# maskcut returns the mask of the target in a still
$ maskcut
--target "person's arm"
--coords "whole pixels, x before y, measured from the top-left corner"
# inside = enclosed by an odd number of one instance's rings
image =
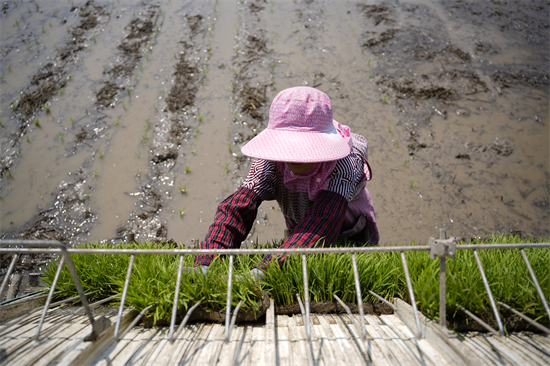
[[[317,200],[313,202],[307,211],[305,216],[291,232],[289,236],[280,247],[283,248],[297,248],[312,247],[320,241],[326,246],[332,244],[335,240],[339,233],[344,220],[345,213],[347,209],[348,203],[345,197],[335,192],[327,191],[323,191]],[[267,255],[258,266],[265,270],[265,265],[272,260],[272,255]],[[286,255],[276,257],[281,265],[285,261]]]
[[[274,198],[275,176],[276,172],[275,164],[268,161],[257,159],[252,165],[249,174],[243,184],[238,190],[223,201],[218,207],[213,224],[210,227],[205,239],[201,244],[201,249],[218,249],[239,248],[243,240],[245,240],[252,227],[257,214],[258,208],[263,200],[269,200]],[[200,255],[195,258],[195,266],[201,265],[208,266],[214,257],[213,255]]]

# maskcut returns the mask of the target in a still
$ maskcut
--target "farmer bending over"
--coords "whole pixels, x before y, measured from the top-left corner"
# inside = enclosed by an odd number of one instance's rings
[[[297,248],[312,247],[321,239],[327,247],[338,238],[353,241],[359,245],[378,245],[379,235],[372,200],[366,186],[372,175],[368,161],[368,144],[364,137],[350,132],[350,128],[334,121],[330,98],[319,90],[309,87],[293,87],[282,91],[274,98],[270,110],[268,127],[242,147],[242,153],[255,159],[246,180],[238,190],[220,203],[213,222],[200,249],[214,249],[239,248],[251,229],[259,207],[263,200],[277,200],[285,219],[289,234],[280,248]],[[214,255],[201,255],[196,257],[195,264],[205,272]],[[264,264],[271,260],[269,254],[258,267],[265,270]],[[253,271],[257,277],[263,278],[263,273],[256,267]]]

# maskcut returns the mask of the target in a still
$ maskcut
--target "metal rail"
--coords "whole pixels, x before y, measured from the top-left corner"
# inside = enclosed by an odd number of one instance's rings
[[[346,253],[351,254],[360,320],[360,327],[355,321],[355,327],[362,340],[366,339],[366,334],[359,273],[357,268],[356,253],[399,252],[415,319],[417,338],[423,338],[414,291],[408,268],[405,252],[416,251],[430,251],[430,257],[438,245],[450,245],[454,238],[447,240],[442,232],[439,241],[435,241],[428,246],[360,247],[334,248],[309,248],[287,249],[278,248],[266,249],[167,249],[160,250],[148,249],[99,249],[79,248],[69,249],[64,245],[56,241],[0,240],[0,253],[10,253],[14,255],[0,289],[0,295],[5,289],[9,278],[21,254],[43,253],[60,254],[61,258],[38,328],[36,339],[39,339],[41,326],[50,306],[56,305],[61,302],[50,305],[62,267],[66,265],[76,286],[79,296],[62,302],[79,299],[92,325],[92,340],[97,338],[105,326],[102,321],[95,321],[89,305],[83,290],[70,257],[71,254],[122,254],[131,256],[123,289],[114,335],[116,342],[143,317],[155,304],[150,305],[141,311],[124,333],[119,336],[120,324],[136,255],[152,255],[164,254],[180,256],[168,339],[172,342],[180,335],[193,311],[199,306],[202,300],[190,307],[176,332],[174,330],[176,321],[181,279],[183,271],[183,256],[204,254],[229,256],[228,282],[225,324],[225,341],[228,341],[242,303],[238,304],[231,317],[231,307],[233,280],[233,269],[234,255],[265,254],[302,254],[302,262],[304,293],[304,303],[298,293],[297,297],[303,316],[307,340],[311,347],[312,337],[307,261],[306,254],[333,253]],[[500,335],[504,334],[502,323],[477,250],[500,249],[519,249],[525,262],[542,303],[550,318],[550,313],[547,301],[524,250],[526,248],[550,248],[550,243],[525,243],[523,244],[482,244],[453,246],[451,252],[447,247],[438,254],[440,261],[440,296],[441,326],[446,329],[445,319],[446,301],[446,279],[445,256],[454,257],[454,250],[472,250],[499,328],[498,332],[462,306],[463,311],[489,331]],[[544,331],[548,329],[505,304],[497,303],[520,316],[533,325]],[[396,311],[396,307],[385,299],[369,290],[366,290],[372,295],[391,306]],[[7,245],[16,245],[20,247],[4,247]],[[105,299],[98,302],[108,301]]]

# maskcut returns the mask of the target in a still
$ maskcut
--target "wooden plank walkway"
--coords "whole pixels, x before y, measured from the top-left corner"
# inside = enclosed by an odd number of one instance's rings
[[[454,346],[458,353],[469,354],[464,358],[450,355],[445,348],[428,339],[417,339],[405,323],[396,315],[366,315],[367,339],[357,339],[354,322],[345,314],[312,314],[312,342],[307,342],[303,318],[299,315],[275,315],[272,306],[263,322],[240,324],[235,327],[228,342],[224,342],[225,327],[220,324],[197,323],[188,325],[174,343],[168,342],[168,327],[145,328],[141,326],[134,327],[117,344],[112,341],[112,329],[107,330],[97,342],[87,342],[83,339],[92,331],[86,316],[75,317],[58,329],[47,335],[48,329],[52,329],[67,317],[66,312],[55,312],[46,319],[43,330],[45,336],[39,341],[34,340],[40,312],[0,323],[0,365],[161,365],[240,365],[245,366],[276,365],[280,366],[293,365],[409,365],[420,366],[443,365],[474,365],[500,365],[550,365],[550,337],[531,333],[518,333],[502,338],[487,334],[475,333],[463,335]],[[127,326],[136,313],[125,311],[123,326]],[[117,318],[112,310],[105,314],[112,322]],[[359,323],[359,315],[354,315],[355,320]]]

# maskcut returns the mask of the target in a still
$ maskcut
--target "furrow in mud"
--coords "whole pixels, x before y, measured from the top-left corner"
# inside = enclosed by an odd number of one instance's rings
[[[179,43],[183,49],[179,52],[178,61],[172,74],[172,86],[161,107],[162,111],[158,120],[147,126],[147,130],[144,138],[150,150],[150,171],[145,178],[146,183],[139,187],[139,192],[134,194],[140,199],[136,202],[137,209],[132,212],[126,222],[118,228],[116,239],[131,240],[166,240],[168,233],[166,221],[162,216],[162,211],[166,206],[166,201],[171,200],[173,194],[185,194],[185,187],[179,187],[179,191],[175,192],[178,188],[174,187],[174,180],[185,164],[183,151],[180,147],[187,144],[192,138],[202,118],[199,114],[196,104],[196,95],[205,76],[204,68],[209,57],[211,50],[207,47],[205,38],[208,33],[207,18],[200,14],[185,16],[187,32],[184,37]],[[183,173],[190,173],[186,168]],[[204,55],[205,50],[207,55],[205,60]]]
[[[42,109],[48,112],[52,97],[57,94],[66,86],[68,79],[67,72],[77,61],[82,51],[86,49],[86,43],[90,41],[93,36],[93,30],[100,24],[106,21],[107,15],[104,5],[98,5],[89,0],[83,7],[73,7],[70,11],[78,11],[81,19],[80,23],[71,29],[69,40],[56,54],[52,59],[33,76],[29,84],[24,90],[19,98],[13,101],[11,107],[18,121],[18,130],[10,136],[10,149],[3,149],[3,154],[0,164],[0,183],[5,183],[6,174],[20,152],[18,148],[28,131],[30,125],[34,123],[38,126],[38,121],[33,118],[37,112]]]
[[[246,176],[250,165],[250,160],[239,151],[241,147],[265,128],[267,124],[269,108],[267,94],[273,83],[272,76],[269,71],[269,60],[268,56],[272,51],[268,46],[269,41],[265,29],[262,29],[262,18],[266,10],[266,1],[256,0],[257,1],[244,2],[238,6],[240,16],[235,54],[232,58],[232,65],[234,77],[232,83],[233,107],[233,122],[230,128],[231,139],[229,143],[231,147],[231,153],[234,159],[233,181],[238,186]]]
[[[113,108],[118,101],[120,96],[124,91],[129,97],[137,82],[138,64],[145,54],[146,58],[152,48],[152,40],[154,41],[154,35],[160,25],[157,24],[160,14],[158,5],[148,4],[144,4],[142,8],[138,8],[138,13],[125,28],[127,34],[117,47],[118,53],[115,64],[104,71],[106,79],[101,89],[97,92],[95,105],[99,109],[108,108]]]

